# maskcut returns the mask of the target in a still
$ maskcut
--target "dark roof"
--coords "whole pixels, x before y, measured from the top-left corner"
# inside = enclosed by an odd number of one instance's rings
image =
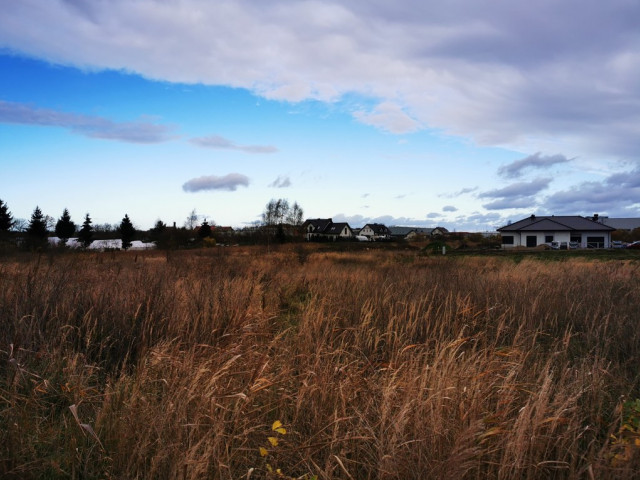
[[[314,227],[314,233],[322,233],[333,223],[331,218],[326,219],[322,219],[318,218],[319,219],[308,219],[304,222],[303,227],[306,230],[310,224]]]
[[[345,222],[341,222],[343,223],[333,223],[326,229],[324,233],[329,234],[340,234],[346,225],[350,230],[352,228]]]
[[[524,219],[498,229],[499,232],[520,231],[612,231],[616,229],[614,228],[581,216],[537,216],[533,215]]]
[[[363,228],[367,227],[368,226],[377,234],[389,234],[390,232],[388,228],[385,225],[376,223],[368,223],[370,224],[366,224]]]

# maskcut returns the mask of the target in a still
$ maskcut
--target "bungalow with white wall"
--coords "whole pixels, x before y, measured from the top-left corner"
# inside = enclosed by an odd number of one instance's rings
[[[567,245],[571,244],[577,245],[581,248],[609,248],[611,244],[611,233],[616,229],[594,220],[580,216],[541,216],[531,215],[531,216],[516,222],[497,229],[501,236],[503,248],[522,247],[532,247],[553,242]]]

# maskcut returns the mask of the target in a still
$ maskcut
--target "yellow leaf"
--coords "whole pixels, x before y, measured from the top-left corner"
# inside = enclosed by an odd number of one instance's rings
[[[273,472],[273,470],[270,464],[268,464],[267,462],[266,467],[269,472]]]
[[[270,444],[274,447],[276,447],[278,444],[278,439],[274,437],[267,437],[268,440]]]
[[[636,438],[634,441],[635,445],[640,447],[640,438]]]
[[[280,434],[285,435],[287,431],[286,430],[283,426],[282,428],[282,423],[278,420],[274,422],[272,426],[272,430]]]
[[[268,450],[263,447],[259,447],[259,451],[261,456],[264,457],[268,454]]]

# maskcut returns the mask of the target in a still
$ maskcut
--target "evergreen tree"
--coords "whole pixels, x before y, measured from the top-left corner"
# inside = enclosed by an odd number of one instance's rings
[[[85,219],[81,228],[78,234],[78,239],[82,247],[86,249],[90,246],[93,240],[93,233],[92,220],[87,212]]]
[[[127,214],[125,216],[122,220],[119,227],[120,236],[122,241],[122,249],[126,250],[131,247],[133,238],[134,238],[136,231],[134,227]]]
[[[211,237],[212,231],[211,227],[205,219],[198,232],[198,236],[201,238],[207,238]]]
[[[28,242],[31,247],[43,247],[48,233],[45,221],[44,216],[37,205],[31,217],[27,230],[27,234],[29,238]]]
[[[10,230],[14,224],[14,221],[10,211],[9,212],[7,204],[0,199],[0,232],[6,232]]]
[[[62,245],[66,245],[67,240],[72,237],[75,233],[76,229],[76,225],[71,219],[70,215],[67,208],[65,208],[61,217],[57,222],[55,226],[55,235],[61,239]]]
[[[149,230],[149,236],[152,241],[156,244],[157,248],[168,248],[174,233],[174,229],[169,229],[165,223],[161,220],[157,220],[155,226]]]
[[[153,235],[161,235],[166,231],[167,227],[167,226],[162,220],[158,219],[156,223],[152,229],[151,228],[150,233]]]

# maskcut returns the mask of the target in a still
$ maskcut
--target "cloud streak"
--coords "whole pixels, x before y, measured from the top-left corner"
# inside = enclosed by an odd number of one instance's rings
[[[231,173],[221,177],[217,176],[203,176],[192,179],[183,184],[182,189],[186,192],[190,192],[192,193],[202,191],[220,190],[235,191],[240,186],[248,187],[249,183],[249,178],[243,174],[237,173]]]
[[[206,148],[229,150],[235,150],[253,154],[268,154],[278,152],[277,148],[273,146],[251,145],[239,145],[221,136],[215,135],[205,137],[197,137],[190,139],[190,142],[198,146]]]
[[[291,186],[291,181],[289,177],[287,176],[281,176],[279,175],[275,180],[268,185],[269,187],[274,188],[286,188]]]
[[[149,144],[166,142],[176,137],[172,133],[172,129],[166,126],[147,122],[115,122],[105,118],[74,113],[62,112],[54,110],[38,108],[25,104],[0,100],[0,123],[55,127],[65,128],[73,132],[87,137],[132,143]]]
[[[524,171],[538,169],[547,169],[555,165],[567,163],[572,160],[560,154],[547,156],[544,156],[539,152],[503,166],[498,169],[498,175],[499,175],[505,178],[517,178],[522,176]]]

